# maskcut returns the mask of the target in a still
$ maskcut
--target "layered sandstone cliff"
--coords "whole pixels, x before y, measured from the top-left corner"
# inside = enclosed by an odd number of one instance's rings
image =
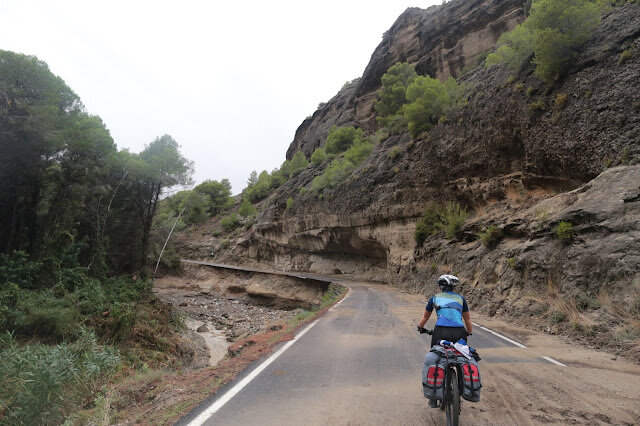
[[[370,133],[377,129],[373,107],[382,74],[398,60],[413,63],[419,73],[445,78],[453,74],[464,85],[469,102],[416,141],[404,134],[383,139],[364,163],[339,187],[325,190],[320,197],[306,189],[324,167],[310,166],[263,201],[257,221],[228,249],[214,255],[221,260],[259,264],[281,269],[340,274],[386,282],[416,291],[433,291],[435,276],[450,271],[463,278],[463,292],[472,296],[474,307],[488,312],[538,317],[557,328],[591,331],[584,335],[597,336],[603,320],[623,334],[640,335],[640,323],[629,322],[629,317],[640,313],[640,23],[640,3],[611,8],[568,75],[549,88],[534,77],[532,66],[516,73],[504,66],[475,66],[461,74],[483,52],[493,47],[500,34],[525,19],[521,0],[472,0],[452,2],[425,10],[407,9],[387,33],[362,75],[301,124],[288,151],[288,159],[298,148],[308,156],[323,143],[332,125],[355,125]],[[413,237],[416,223],[427,204],[457,201],[471,213],[457,239],[446,239],[443,233],[433,235],[418,247]],[[501,229],[502,236],[489,248],[482,243],[478,235],[492,225]],[[562,221],[572,223],[572,237],[561,242],[555,228]],[[622,51],[635,52],[627,61],[618,61]],[[287,198],[293,198],[294,209],[286,209]]]

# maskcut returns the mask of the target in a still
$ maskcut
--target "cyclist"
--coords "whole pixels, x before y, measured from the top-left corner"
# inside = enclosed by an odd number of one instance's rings
[[[459,284],[459,280],[456,276],[450,275],[443,275],[438,278],[437,283],[441,292],[431,297],[428,302],[423,316],[418,325],[418,330],[422,333],[426,332],[424,326],[435,308],[438,319],[433,331],[431,343],[432,347],[441,340],[448,340],[452,342],[456,342],[461,339],[465,339],[472,334],[472,324],[469,309],[466,301],[464,297],[454,292],[453,289]]]

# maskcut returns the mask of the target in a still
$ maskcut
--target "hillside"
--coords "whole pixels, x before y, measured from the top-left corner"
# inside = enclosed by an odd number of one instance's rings
[[[461,83],[468,103],[413,140],[408,132],[380,137],[371,154],[341,184],[317,194],[308,190],[313,179],[322,173],[327,164],[311,165],[261,201],[256,221],[244,231],[218,238],[206,234],[216,222],[201,226],[205,237],[179,236],[177,247],[186,258],[205,258],[284,269],[348,275],[378,281],[419,292],[433,293],[437,275],[450,272],[459,275],[474,310],[523,322],[550,333],[561,333],[640,358],[640,324],[636,319],[640,308],[640,123],[640,4],[633,2],[609,8],[566,75],[549,86],[540,81],[531,64],[516,72],[504,65],[484,66],[486,52],[494,48],[501,34],[525,20],[523,0],[454,1],[424,10],[408,8],[385,34],[360,79],[353,81],[300,125],[286,155],[290,160],[298,149],[308,157],[323,144],[332,126],[357,126],[368,135],[379,134],[374,105],[384,72],[397,62],[410,62],[419,74],[444,79],[452,75]],[[442,206],[457,201],[469,214],[453,239],[438,231],[418,245],[414,237],[416,224],[429,205]],[[232,241],[227,250],[221,243],[222,238]]]

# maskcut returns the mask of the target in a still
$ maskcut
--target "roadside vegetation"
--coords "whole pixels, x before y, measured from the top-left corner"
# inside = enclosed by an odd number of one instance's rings
[[[169,135],[158,136],[137,154],[118,148],[100,117],[88,114],[78,96],[58,77],[52,74],[46,63],[32,56],[0,51],[0,143],[3,148],[3,165],[0,169],[0,290],[0,424],[59,424],[81,406],[90,406],[104,383],[124,370],[153,366],[177,366],[181,348],[176,332],[181,324],[168,310],[151,296],[150,274],[154,222],[163,192],[172,186],[190,184],[193,165],[181,155],[178,143]]]
[[[449,202],[443,205],[432,203],[428,204],[422,216],[417,222],[414,237],[418,246],[421,246],[428,237],[437,233],[443,231],[446,237],[450,239],[457,238],[459,231],[464,224],[469,214],[466,209],[456,202]]]

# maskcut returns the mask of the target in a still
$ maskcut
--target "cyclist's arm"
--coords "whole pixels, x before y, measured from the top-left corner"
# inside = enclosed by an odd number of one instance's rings
[[[462,313],[462,317],[465,324],[465,328],[466,328],[468,334],[472,334],[472,329],[473,327],[472,322],[470,316],[470,312],[468,311]]]
[[[421,320],[419,324],[420,327],[424,327],[424,326],[430,317],[432,312],[427,310],[426,309]]]

